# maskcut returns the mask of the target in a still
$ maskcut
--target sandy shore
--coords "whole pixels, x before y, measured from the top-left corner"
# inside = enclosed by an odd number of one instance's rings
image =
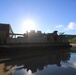
[[[76,47],[76,44],[69,44],[73,46],[71,47]]]
[[[76,52],[76,44],[69,44],[72,45],[71,51]]]

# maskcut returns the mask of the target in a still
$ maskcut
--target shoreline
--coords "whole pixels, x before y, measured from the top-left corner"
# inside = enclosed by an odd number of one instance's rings
[[[69,44],[72,45],[71,51],[74,52],[76,52],[76,44]]]
[[[76,44],[69,44],[73,46],[71,47],[76,47]]]

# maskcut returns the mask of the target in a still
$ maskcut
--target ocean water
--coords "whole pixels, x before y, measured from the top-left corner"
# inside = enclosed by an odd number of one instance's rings
[[[48,50],[50,49],[42,50],[41,52],[41,48],[39,52],[38,50],[37,52],[33,50],[33,52],[31,51],[30,53],[28,50],[28,53],[24,52],[8,53],[7,54],[5,53],[0,55],[0,75],[76,75],[76,52],[71,50],[74,49],[75,50],[76,48],[72,48],[72,49],[61,49],[57,50],[59,49],[51,50],[52,49]]]

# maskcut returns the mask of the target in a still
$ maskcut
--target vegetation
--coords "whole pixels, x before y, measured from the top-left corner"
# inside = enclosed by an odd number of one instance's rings
[[[68,41],[73,44],[76,44],[76,37],[71,39]]]

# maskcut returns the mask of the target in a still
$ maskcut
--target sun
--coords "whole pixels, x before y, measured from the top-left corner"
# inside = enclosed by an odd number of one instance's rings
[[[31,20],[27,20],[23,22],[22,27],[22,31],[25,32],[27,31],[30,32],[30,30],[36,30],[35,22]]]

